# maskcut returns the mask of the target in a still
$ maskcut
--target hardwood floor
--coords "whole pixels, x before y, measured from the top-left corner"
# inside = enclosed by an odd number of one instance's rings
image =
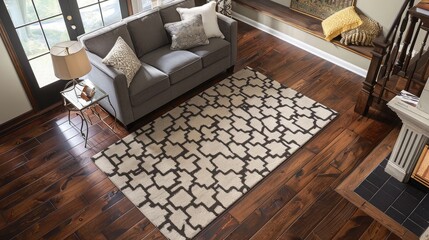
[[[339,112],[339,116],[329,125],[287,161],[280,166],[198,235],[196,239],[307,239],[399,239],[396,235],[334,191],[363,161],[372,161],[367,157],[375,149],[379,155],[387,155],[398,131],[394,120],[373,114],[371,118],[363,117],[353,113],[354,106],[363,78],[345,70],[243,23],[239,23],[239,52],[236,70],[249,66]],[[62,108],[58,108],[0,138],[0,239],[35,239],[39,238],[62,239],[164,239],[162,235],[92,162],[89,157],[130,133],[121,127],[115,135],[103,124],[95,119],[90,129],[89,147],[85,149],[83,140],[67,121],[66,114]],[[196,89],[138,122],[130,131],[140,127],[176,105],[224,78],[227,74],[222,74],[212,81]],[[384,140],[384,149],[376,147]],[[73,118],[77,123],[79,118]]]

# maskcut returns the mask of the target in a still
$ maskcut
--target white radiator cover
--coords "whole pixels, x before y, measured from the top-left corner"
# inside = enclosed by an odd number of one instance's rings
[[[408,181],[413,170],[425,145],[429,143],[429,114],[418,108],[404,102],[397,96],[390,101],[387,105],[399,116],[403,124],[402,128],[394,147],[385,170],[385,171],[403,183]],[[421,102],[426,107],[429,102]]]

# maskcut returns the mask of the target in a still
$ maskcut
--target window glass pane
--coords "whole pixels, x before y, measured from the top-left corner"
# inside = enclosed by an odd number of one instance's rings
[[[99,2],[96,0],[77,0],[78,6],[80,8],[93,4]]]
[[[103,17],[104,22],[105,26],[112,24],[121,20],[122,19],[120,7],[119,0],[109,0],[111,1],[107,1],[100,4],[101,6]]]
[[[57,43],[70,40],[66,27],[64,20],[62,16],[58,16],[58,17],[51,18],[41,22],[47,40],[49,45],[49,47],[51,47]]]
[[[28,58],[30,59],[44,53],[49,51],[48,47],[47,46],[41,29],[39,24],[35,23],[27,26],[16,29],[18,35]]]
[[[34,0],[34,3],[36,7],[36,9],[40,19],[43,19],[60,14],[61,14],[61,9],[58,0]]]
[[[32,3],[31,0],[4,0],[4,2],[11,18],[15,27],[18,27],[23,25],[29,23],[33,22],[37,20],[37,17]]]
[[[30,64],[39,86],[41,88],[45,86],[58,80],[55,76],[52,64],[52,60],[50,55],[48,52],[47,54],[37,58],[30,60]]]
[[[81,16],[83,23],[85,32],[90,32],[97,29],[102,27],[103,25],[100,12],[99,6],[98,4],[92,6],[80,9]]]

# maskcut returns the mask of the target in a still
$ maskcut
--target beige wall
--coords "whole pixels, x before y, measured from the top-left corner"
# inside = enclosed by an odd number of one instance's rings
[[[0,74],[1,72],[0,80],[1,84],[0,91],[0,125],[6,122],[31,110],[32,108],[27,96],[23,88],[10,58],[4,44],[2,39],[0,37]]]
[[[237,13],[260,23],[285,34],[297,40],[320,49],[320,50],[349,63],[363,69],[368,69],[370,61],[367,59],[357,55],[324,40],[313,36],[303,31],[298,30],[282,22],[262,14],[248,7],[233,2],[233,11]],[[366,15],[378,21],[382,25],[385,32],[387,32],[402,4],[403,0],[356,0],[356,6]],[[290,6],[290,0],[273,0],[286,6]]]

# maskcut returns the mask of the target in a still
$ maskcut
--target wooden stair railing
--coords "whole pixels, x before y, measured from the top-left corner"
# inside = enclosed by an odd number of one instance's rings
[[[429,75],[428,71],[429,63],[429,54],[427,41],[429,34],[428,30],[429,24],[429,11],[421,10],[414,6],[414,0],[405,0],[391,28],[385,37],[380,37],[374,40],[374,48],[372,52],[372,57],[368,72],[359,95],[354,111],[366,116],[371,106],[385,106],[384,103],[390,100],[402,90],[406,90],[419,96]]]

